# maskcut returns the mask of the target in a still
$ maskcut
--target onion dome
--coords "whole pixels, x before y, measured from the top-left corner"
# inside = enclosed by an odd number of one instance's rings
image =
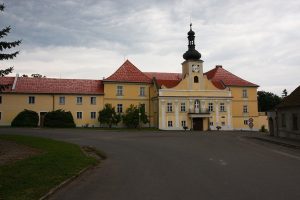
[[[195,37],[195,33],[192,29],[192,24],[190,24],[190,31],[186,34],[188,34],[188,38],[187,36],[189,42],[188,45],[188,50],[183,54],[183,58],[186,60],[199,60],[201,58],[201,54],[195,49],[195,42],[194,44]]]

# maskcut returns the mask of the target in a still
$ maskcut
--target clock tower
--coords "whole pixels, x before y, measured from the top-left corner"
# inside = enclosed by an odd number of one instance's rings
[[[199,58],[201,58],[201,54],[195,49],[195,33],[192,29],[192,24],[190,24],[190,31],[186,34],[188,34],[188,50],[183,54],[183,58],[186,60],[182,63],[182,77],[184,78],[188,77],[188,89],[192,90],[193,89],[201,90],[204,89],[203,68],[203,61]]]

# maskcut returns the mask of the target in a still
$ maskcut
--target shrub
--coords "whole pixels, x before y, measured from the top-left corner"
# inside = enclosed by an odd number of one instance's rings
[[[65,127],[68,128],[77,126],[75,125],[73,117],[70,111],[66,112],[63,110],[58,110],[49,112],[45,115],[44,122],[44,126],[47,127],[58,127],[63,128]]]
[[[267,128],[266,130],[265,125],[262,125],[260,131],[263,132],[267,132]]]
[[[138,107],[133,105],[129,105],[131,106],[126,110],[126,112],[123,116],[123,121],[125,125],[129,128],[136,128],[140,126],[140,123],[144,123],[145,124],[149,122],[148,119],[147,115],[145,114],[145,110],[144,106],[140,106]]]
[[[38,113],[34,111],[25,109],[25,110],[19,113],[13,120],[11,124],[12,127],[36,127],[38,126],[39,118]]]

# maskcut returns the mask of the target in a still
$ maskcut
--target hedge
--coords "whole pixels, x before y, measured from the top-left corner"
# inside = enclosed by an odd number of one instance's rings
[[[19,113],[13,120],[11,124],[12,127],[37,127],[38,125],[39,120],[39,116],[37,112],[30,110],[26,110],[25,108],[25,110]]]
[[[66,112],[63,110],[55,110],[57,111],[52,111],[47,113],[44,118],[44,126],[47,127],[54,127],[67,128],[73,127],[77,126],[75,125],[73,117],[70,111]]]

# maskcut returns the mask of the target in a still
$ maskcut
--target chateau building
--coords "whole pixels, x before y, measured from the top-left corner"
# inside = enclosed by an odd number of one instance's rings
[[[165,130],[181,130],[185,128],[196,130],[220,129],[225,130],[242,130],[259,130],[257,102],[257,85],[242,79],[226,70],[220,65],[204,73],[202,56],[195,48],[195,34],[191,27],[188,33],[188,50],[183,54],[182,73],[142,72],[127,59],[110,77],[100,80],[62,79],[18,77],[0,77],[0,84],[9,84],[13,86],[0,94],[0,125],[9,125],[15,116],[24,109],[34,110],[39,113],[41,120],[48,111],[60,109],[71,111],[77,126],[87,125],[96,127],[100,126],[98,119],[98,112],[103,109],[105,104],[111,104],[118,113],[124,113],[131,104],[135,105],[144,106],[150,122],[144,126],[156,127]]]

